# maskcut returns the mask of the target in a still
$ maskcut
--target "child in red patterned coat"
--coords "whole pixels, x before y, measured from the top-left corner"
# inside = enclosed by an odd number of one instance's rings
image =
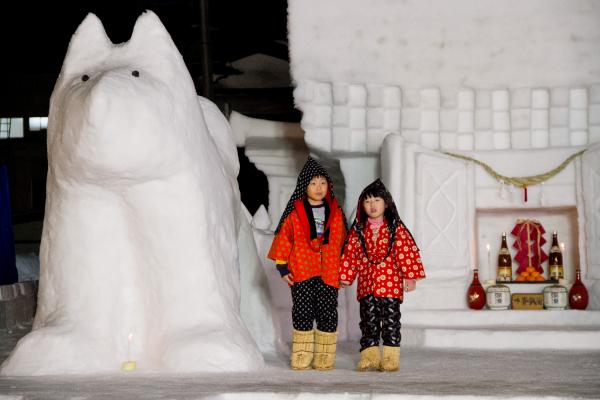
[[[358,299],[360,303],[361,357],[356,370],[363,371],[377,369],[384,371],[395,371],[399,369],[400,347],[400,316],[400,305],[403,300],[403,292],[416,289],[416,280],[425,278],[424,268],[421,261],[419,250],[411,234],[400,219],[391,195],[379,179],[378,179],[363,190],[359,198],[356,217],[345,244],[340,264],[340,282],[342,286],[350,286],[358,275]],[[379,350],[380,337],[383,342],[383,357]]]
[[[268,257],[276,262],[276,267],[285,283],[290,285],[293,305],[292,310],[293,332],[292,337],[292,351],[290,363],[291,368],[297,370],[313,368],[319,370],[329,370],[334,367],[336,351],[338,315],[339,264],[341,251],[346,233],[345,218],[333,192],[333,183],[326,170],[310,156],[298,177],[296,188],[284,211],[276,231]]]

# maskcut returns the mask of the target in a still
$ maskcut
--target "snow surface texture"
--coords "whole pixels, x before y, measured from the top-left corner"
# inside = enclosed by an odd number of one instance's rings
[[[317,0],[291,0],[289,4],[289,34],[292,76],[296,82],[306,79],[324,82],[391,84],[413,88],[439,86],[454,86],[500,88],[510,85],[514,87],[569,86],[600,81],[600,57],[598,38],[600,31],[600,3],[593,0],[458,0],[450,2],[443,0],[408,0],[401,2],[390,0],[336,0],[324,2]]]
[[[240,317],[237,233],[240,199],[235,179],[239,168],[233,137],[225,120],[212,103],[197,97],[191,78],[180,55],[157,15],[147,11],[138,18],[130,42],[112,45],[97,17],[90,13],[75,32],[51,99],[48,135],[49,168],[45,219],[41,247],[41,271],[38,308],[33,331],[20,341],[1,369],[3,375],[85,374],[118,372],[123,361],[135,360],[140,370],[168,372],[238,371],[255,369],[263,365],[263,358]]]

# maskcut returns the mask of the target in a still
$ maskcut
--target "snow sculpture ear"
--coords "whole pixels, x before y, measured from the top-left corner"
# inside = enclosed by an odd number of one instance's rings
[[[83,73],[99,63],[102,60],[107,57],[113,46],[105,31],[101,22],[96,15],[89,13],[76,30],[71,39],[62,69],[62,75],[68,75]]]
[[[127,51],[129,56],[133,56],[132,60],[144,60],[140,62],[148,68],[157,63],[161,63],[157,66],[162,73],[165,67],[164,63],[167,59],[173,65],[179,69],[183,68],[187,72],[183,59],[170,35],[156,14],[151,11],[145,11],[136,21],[131,38],[127,44]]]

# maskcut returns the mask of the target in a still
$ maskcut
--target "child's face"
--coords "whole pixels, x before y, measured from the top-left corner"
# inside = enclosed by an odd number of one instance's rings
[[[368,216],[369,218],[377,219],[383,216],[385,211],[385,202],[383,198],[379,197],[368,197],[363,200],[363,208]]]
[[[324,177],[316,176],[311,179],[306,191],[309,202],[314,205],[321,204],[326,195],[328,188],[328,182]]]

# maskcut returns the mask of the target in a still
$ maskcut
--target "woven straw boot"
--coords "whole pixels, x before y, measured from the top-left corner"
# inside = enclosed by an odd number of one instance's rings
[[[380,371],[386,371],[390,372],[399,370],[400,356],[400,347],[383,346],[383,358],[380,365]]]
[[[292,345],[292,351],[290,365],[293,370],[301,370],[310,369],[311,363],[313,359],[315,335],[314,330],[304,331],[293,330]]]
[[[337,338],[337,332],[323,332],[317,329],[315,333],[315,354],[313,362],[313,368],[315,369],[324,371],[333,369],[335,363]]]
[[[378,346],[373,346],[365,349],[360,352],[360,359],[356,367],[357,371],[362,371],[375,370],[379,369],[381,360],[380,352]]]

